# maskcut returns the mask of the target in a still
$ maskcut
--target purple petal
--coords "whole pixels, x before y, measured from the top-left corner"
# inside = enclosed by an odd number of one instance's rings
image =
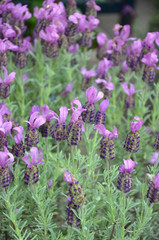
[[[35,165],[36,163],[36,159],[37,161],[38,155],[39,153],[37,148],[36,147],[32,147],[30,151],[30,155],[32,160],[32,164]]]
[[[68,114],[68,110],[67,107],[61,107],[60,110],[60,117],[59,124],[60,124],[65,122]]]
[[[109,99],[107,97],[107,99],[102,101],[100,104],[100,112],[103,113],[105,112],[108,107],[109,103]]]
[[[72,184],[73,183],[72,178],[72,176],[68,170],[67,169],[64,173],[63,177],[64,181],[65,181],[70,184]]]
[[[27,167],[31,167],[32,165],[29,159],[29,154],[28,153],[21,159],[29,166]]]
[[[153,182],[155,186],[156,189],[159,189],[159,172],[155,177]]]
[[[122,87],[125,93],[129,96],[130,96],[130,92],[128,86],[128,85],[125,81],[123,84],[122,82]]]
[[[46,122],[46,118],[42,116],[38,116],[34,122],[33,125],[34,128],[37,128],[42,125]]]

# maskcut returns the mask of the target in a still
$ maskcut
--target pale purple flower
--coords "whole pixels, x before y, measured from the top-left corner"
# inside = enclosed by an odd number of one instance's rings
[[[46,27],[45,31],[43,30],[40,31],[39,36],[43,39],[49,42],[57,42],[57,41],[59,38],[59,36],[57,32],[57,27],[54,25],[50,25]]]
[[[17,33],[16,32],[13,28],[12,26],[7,23],[5,23],[1,26],[3,26],[2,31],[4,38],[12,38],[16,37]],[[21,31],[21,30],[17,27],[19,30],[20,33]]]
[[[24,82],[27,82],[29,80],[28,73],[28,72],[22,75],[22,80],[23,78]]]
[[[34,105],[31,109],[30,111],[30,115],[35,112],[39,112],[39,106],[38,105]]]
[[[6,135],[8,132],[11,137],[11,134],[12,122],[10,121],[3,122],[3,118],[1,114],[0,117],[0,132],[2,135]]]
[[[0,152],[0,165],[3,169],[4,168],[6,167],[14,161],[14,157],[8,150],[4,145],[4,152]]]
[[[73,86],[73,82],[69,82],[71,83],[68,83],[67,87],[62,90],[61,94],[62,96],[66,96],[68,93],[72,91]]]
[[[29,124],[31,128],[37,128],[44,124],[46,122],[46,118],[43,116],[39,116],[39,112],[33,112],[30,116],[29,121],[23,120],[23,121],[28,123]]]
[[[157,67],[155,63],[159,62],[158,61],[158,57],[156,53],[155,52],[151,52],[149,53],[148,53],[145,55],[144,56],[141,60],[142,62],[146,64],[146,65],[150,67],[154,67],[158,69],[159,67]]]
[[[69,51],[71,54],[75,54],[79,49],[79,44],[74,44],[69,47]]]
[[[110,139],[117,138],[118,137],[117,130],[117,129],[114,125],[112,133],[108,130],[107,130],[103,124],[100,125],[96,125],[95,124],[94,129],[97,129],[99,133],[100,134],[104,136],[105,137],[109,138]]]
[[[93,87],[90,87],[86,90],[86,94],[85,92],[87,99],[87,100],[90,104],[94,103],[98,101],[104,97],[104,93],[100,91],[97,96],[97,88]]]
[[[92,77],[96,76],[97,74],[95,70],[88,70],[84,67],[81,68],[81,73],[86,79],[90,79]]]
[[[32,51],[32,46],[30,40],[32,39],[29,37],[27,37],[23,39],[23,41],[19,47],[18,46],[17,52],[24,53],[28,52],[29,50]]]
[[[113,31],[115,36],[119,36],[120,29],[122,28],[122,25],[119,24],[115,24],[113,28]]]
[[[108,107],[109,103],[109,99],[108,98],[104,100],[100,103],[100,112],[103,113],[105,112]]]
[[[88,17],[88,23],[87,28],[91,30],[91,31],[95,29],[98,25],[100,23],[99,19],[98,19],[91,15],[91,16]]]
[[[159,172],[154,178],[153,184],[154,183],[156,189],[159,189]]]
[[[123,72],[129,71],[130,69],[127,64],[127,61],[125,60],[122,65],[123,66],[121,70]]]
[[[150,159],[150,163],[155,164],[158,158],[159,154],[159,152],[154,152],[152,158]]]
[[[148,32],[143,42],[143,46],[147,46],[152,49],[154,49],[154,44],[153,43],[155,39],[156,41],[158,34],[158,32]]]
[[[138,164],[136,161],[132,161],[132,159],[125,160],[124,158],[123,162],[124,160],[124,164],[120,166],[119,171],[119,172],[124,173],[125,172],[129,172],[129,173],[133,171],[134,171],[134,167]]]
[[[6,114],[9,115],[13,112],[11,111],[6,107],[6,103],[4,102],[3,101],[0,105],[0,113],[2,116]]]
[[[2,67],[4,71],[4,79],[3,81],[0,77],[0,83],[9,84],[15,80],[16,73],[14,72],[13,72],[8,75],[8,72],[6,68],[4,67]]]
[[[128,88],[128,85],[125,81],[123,84],[122,82],[122,87],[124,91],[129,97],[132,96],[137,92],[141,91],[143,90],[139,90],[135,91],[135,87],[134,84],[130,83],[130,88]]]
[[[90,0],[86,2],[86,4],[88,7],[90,3],[91,3],[93,7],[96,11],[100,11],[101,9],[102,8],[98,5],[96,3],[94,0]]]
[[[63,177],[64,181],[65,181],[70,184],[72,184],[73,183],[72,178],[72,174],[67,170],[66,169],[63,175]]]
[[[101,47],[106,43],[108,39],[105,33],[98,33],[97,36],[97,42],[100,47]]]
[[[30,161],[28,152],[22,159],[27,165],[28,168],[31,168],[34,164],[34,166],[38,164],[44,164],[43,160],[42,162],[43,156],[43,154],[39,155],[40,152],[42,152],[35,147],[33,147],[30,149],[30,153],[31,161]]]
[[[113,62],[109,60],[106,58],[105,58],[99,62],[97,71],[99,76],[100,74],[105,75],[109,69],[113,66]]]
[[[19,20],[26,20],[30,18],[31,18],[31,14],[28,9],[27,5],[23,5],[20,3],[16,5],[15,5],[13,9],[12,10],[12,14],[13,18],[15,18]]]
[[[51,178],[48,183],[48,189],[51,190],[52,186],[53,178]]]
[[[72,115],[70,122],[71,123],[76,123],[74,122],[78,121],[78,119],[83,111],[86,111],[86,109],[83,109],[82,106],[81,102],[77,99],[79,98],[77,96],[76,98],[72,100],[70,104],[71,104],[71,108],[73,112]],[[75,105],[73,104],[77,105],[77,108],[73,106]],[[84,127],[82,126],[83,131],[84,131]]]
[[[135,41],[131,44],[131,53],[134,55],[139,56],[141,52],[142,48],[142,43],[141,39],[139,39]]]
[[[53,118],[54,120],[56,113],[54,111],[49,109],[48,105],[44,104],[43,107],[40,108],[42,115],[46,120],[47,121],[52,121]]]
[[[120,37],[125,43],[127,39],[128,40],[132,40],[132,38],[128,39],[130,38],[128,38],[130,34],[130,25],[124,25],[120,32]]]
[[[15,142],[17,143],[15,144],[20,144],[22,142],[23,138],[23,134],[24,128],[22,126],[18,126],[20,127],[16,127],[12,129],[17,131],[17,133],[14,137]]]
[[[131,132],[135,133],[137,131],[142,127],[143,123],[144,123],[142,119],[141,119],[137,116],[135,116],[134,119],[138,121],[133,122],[132,121],[130,126]]]
[[[54,116],[55,119],[57,119],[59,124],[63,124],[66,120],[68,113],[68,108],[66,107],[60,107],[60,115],[59,117],[56,113]]]
[[[107,81],[103,79],[98,78],[97,80],[96,78],[95,82],[98,84],[102,84],[100,83],[104,84],[105,88],[109,90],[110,91],[112,91],[114,89],[114,85],[111,81],[111,76],[109,76],[109,80]]]

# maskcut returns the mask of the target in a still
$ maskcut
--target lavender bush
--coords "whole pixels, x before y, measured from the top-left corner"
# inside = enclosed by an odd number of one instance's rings
[[[52,0],[45,0],[40,8],[35,7],[33,15],[36,19],[36,25],[32,36],[25,37],[26,27],[26,20],[32,17],[26,5],[14,4],[9,0],[0,2],[0,151],[0,240],[66,240],[121,239],[142,240],[159,239],[158,227],[159,177],[158,151],[159,147],[159,84],[155,75],[159,69],[158,60],[159,32],[148,32],[144,39],[130,37],[130,26],[116,24],[113,29],[114,37],[110,40],[105,33],[96,33],[95,29],[98,25],[97,12],[101,8],[92,0],[86,1],[86,15],[79,13],[75,0],[67,0],[66,8],[62,2],[56,3]],[[97,40],[97,56],[99,60],[91,67],[89,61],[92,55],[92,43]]]

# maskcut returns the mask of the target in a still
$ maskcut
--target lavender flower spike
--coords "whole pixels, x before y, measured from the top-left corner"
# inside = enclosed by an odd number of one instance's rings
[[[104,93],[100,91],[97,96],[97,89],[95,87],[91,87],[87,89],[86,92],[87,101],[83,107],[83,108],[87,110],[86,111],[82,113],[82,120],[87,123],[93,123],[95,114],[95,102],[96,102],[103,98],[104,97]]]
[[[7,137],[7,133],[9,133],[10,137],[11,135],[12,122],[11,121],[7,121],[5,122],[4,123],[2,115],[0,115],[0,150],[3,150],[4,145],[5,146],[7,147],[8,143]]]
[[[4,82],[1,77],[0,79],[0,98],[4,99],[8,97],[10,94],[10,86],[11,82],[13,82],[15,78],[16,74],[17,73],[13,72],[8,75],[7,69],[4,67],[3,66],[4,74]]]
[[[125,193],[129,192],[132,186],[131,173],[131,172],[135,170],[134,169],[135,165],[136,165],[139,163],[132,161],[132,159],[125,160],[124,158],[124,164],[120,166],[119,170],[119,174],[117,188],[121,191]]]
[[[28,151],[32,146],[36,146],[39,142],[39,137],[38,133],[37,128],[44,124],[46,120],[46,118],[42,116],[39,116],[39,112],[33,112],[30,117],[29,121],[23,121],[26,122],[30,125],[29,126],[26,133],[25,138],[25,143],[27,147]]]
[[[23,140],[22,142],[23,138],[23,133],[24,129],[22,126],[18,126],[20,127],[16,127],[12,129],[17,131],[17,133],[14,137],[14,139],[16,143],[17,144],[13,145],[12,150],[12,152],[16,157],[20,157],[24,156],[25,150],[25,146],[23,144]]]
[[[137,92],[142,91],[140,90],[135,91],[135,87],[131,82],[130,84],[130,88],[128,88],[128,85],[125,81],[123,84],[122,82],[122,87],[124,91],[127,95],[127,97],[125,99],[125,104],[127,108],[133,108],[135,105],[135,101],[133,97],[133,95]]]
[[[98,84],[99,84],[100,88],[104,94],[104,98],[106,99],[107,98],[111,98],[112,94],[112,92],[115,86],[114,87],[114,83],[111,82],[111,76],[109,76],[108,81],[99,78],[94,81]]]
[[[53,131],[52,119],[53,120],[55,118],[56,114],[55,112],[49,109],[48,105],[45,105],[45,104],[40,108],[41,110],[42,115],[46,120],[46,122],[39,127],[39,131],[41,132],[42,136],[43,137],[47,137],[52,135]]]
[[[156,66],[156,64],[158,61],[157,54],[154,52],[150,53],[148,53],[145,55],[144,56],[141,60],[145,65],[144,71],[143,73],[142,80],[149,84],[152,84],[155,78],[155,69],[159,69],[159,67]]]
[[[83,76],[81,87],[81,88],[84,92],[88,87],[90,87],[92,80],[93,77],[97,75],[96,71],[94,70],[88,70],[84,67],[81,68],[81,73]]]
[[[158,203],[159,201],[159,173],[154,177],[153,181],[151,181],[147,194],[147,198],[149,199],[150,203]]]
[[[24,183],[28,185],[31,185],[37,183],[39,179],[39,172],[37,166],[39,164],[44,164],[43,160],[42,162],[43,156],[43,154],[39,155],[39,153],[42,151],[39,151],[36,147],[32,147],[30,151],[31,161],[29,159],[29,154],[27,153],[22,159],[27,165],[25,172],[24,179]]]
[[[53,132],[53,137],[54,137],[56,141],[61,141],[66,139],[66,137],[65,122],[68,114],[68,110],[67,107],[61,107],[60,110],[60,118],[57,114],[55,118],[59,121],[56,124],[55,130]]]
[[[108,107],[109,103],[109,99],[107,97],[107,99],[102,101],[100,104],[100,111],[97,111],[95,118],[95,123],[98,125],[105,124],[105,120],[106,116],[105,112]]]
[[[106,55],[107,51],[107,49],[106,44],[108,39],[105,33],[98,33],[97,36],[97,41],[98,45],[97,52],[97,56],[100,60],[101,59]]]
[[[143,122],[143,120],[141,119],[137,116],[133,118],[138,121],[132,122],[131,123],[130,129],[131,131],[127,134],[124,146],[125,150],[133,153],[137,152],[139,150],[140,140],[140,135],[138,131],[142,126]]]
[[[9,167],[7,166],[10,164],[14,161],[14,156],[10,153],[6,147],[4,147],[4,152],[0,152],[0,186],[1,188],[5,188],[9,186],[9,184],[12,180],[12,177],[13,175]]]
[[[114,160],[115,158],[114,147],[114,143],[113,138],[117,138],[118,137],[117,130],[117,129],[114,125],[112,133],[108,130],[104,128],[106,127],[102,124],[100,125],[95,125],[93,128],[98,130],[99,134],[103,135],[103,137],[100,143],[101,144],[100,153],[100,157],[103,159]]]
[[[92,16],[97,17],[97,11],[100,11],[101,9],[101,7],[97,5],[95,1],[94,0],[90,0],[86,2],[86,16],[89,17],[87,16]]]

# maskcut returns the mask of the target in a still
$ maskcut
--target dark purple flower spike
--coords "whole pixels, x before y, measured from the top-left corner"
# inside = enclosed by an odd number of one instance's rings
[[[150,203],[158,203],[159,201],[159,172],[153,179],[153,181],[151,181],[147,194],[147,198],[149,199]]]
[[[13,145],[12,150],[13,155],[15,155],[17,157],[23,157],[25,153],[25,147],[23,143],[23,135],[22,135],[24,130],[22,126],[18,126],[20,127],[16,127],[12,129],[17,131],[17,133],[14,138],[14,139],[16,143],[16,144]]]
[[[126,160],[122,160],[124,161],[124,164],[120,166],[119,171],[119,175],[118,179],[117,188],[124,193],[126,193],[130,191],[132,186],[131,173],[131,172],[134,171],[135,164],[136,166],[138,163],[133,161],[130,159]]]

